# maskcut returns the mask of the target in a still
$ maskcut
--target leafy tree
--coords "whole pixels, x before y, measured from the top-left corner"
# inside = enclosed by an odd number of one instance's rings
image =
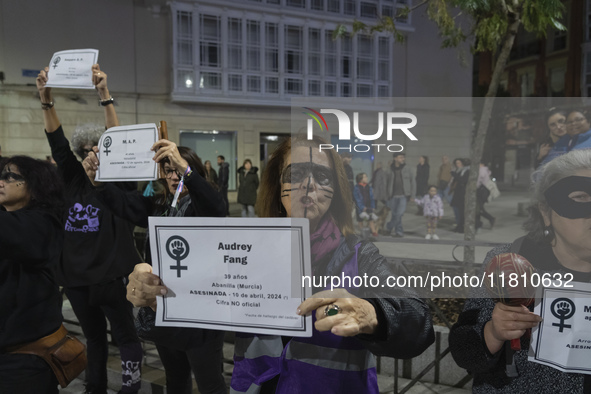
[[[498,90],[501,76],[506,66],[518,30],[522,27],[527,31],[536,33],[541,36],[545,36],[547,29],[551,27],[558,30],[567,30],[560,22],[565,7],[560,0],[425,0],[411,8],[407,7],[400,10],[395,18],[387,17],[378,18],[377,23],[371,26],[358,21],[353,22],[352,34],[360,33],[390,32],[398,42],[404,41],[404,35],[397,29],[395,19],[405,16],[420,9],[426,9],[427,16],[436,23],[439,29],[443,48],[456,47],[470,38],[472,42],[471,49],[473,53],[489,51],[493,54],[494,64],[491,81],[486,94],[476,133],[472,142],[470,175],[465,197],[465,240],[470,241],[474,239],[475,233],[476,201],[476,185],[480,163],[496,95]],[[464,263],[473,263],[475,259],[474,247],[465,247]],[[347,34],[347,28],[341,24],[335,31],[334,38]],[[470,26],[464,28],[459,21],[468,19]]]

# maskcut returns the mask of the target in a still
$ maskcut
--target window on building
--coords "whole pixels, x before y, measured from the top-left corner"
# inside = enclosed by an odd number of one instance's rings
[[[357,14],[356,9],[356,4],[355,0],[344,0],[344,13],[345,15],[354,16]]]
[[[285,93],[291,95],[301,95],[303,92],[303,87],[302,80],[300,79],[290,78],[286,78],[285,81]]]
[[[279,93],[279,85],[278,78],[274,77],[267,77],[265,80],[265,89],[266,93],[269,93],[274,94]]]
[[[308,31],[308,74],[316,76],[320,75],[321,71],[321,29],[310,28]]]
[[[278,28],[278,24],[274,23],[265,23],[266,31],[265,38],[266,42],[265,51],[265,71],[270,72],[278,72],[279,64],[279,47]]]
[[[337,52],[337,44],[335,40],[333,40],[333,30],[326,30],[325,33],[325,76],[336,77],[337,71],[337,60],[336,56]]]
[[[309,80],[308,83],[308,95],[311,96],[320,96],[321,94],[321,85],[320,81],[316,80]]]
[[[220,18],[216,16],[206,15],[201,15],[200,44],[200,65],[207,67],[220,67],[221,65],[220,53],[221,43],[221,39]]]
[[[327,0],[327,11],[335,13],[340,13],[340,0]]]
[[[324,11],[324,0],[311,0],[310,6],[312,10],[317,10]]]
[[[374,60],[373,41],[371,37],[367,35],[357,35],[358,45],[357,70],[357,79],[373,79],[373,70]]]
[[[285,52],[285,69],[286,73],[297,74],[301,74],[302,72],[303,46],[302,27],[286,25],[285,28],[285,40],[284,44]]]
[[[304,8],[305,6],[305,0],[286,0],[286,5],[291,7]]]
[[[247,91],[250,92],[257,92],[257,93],[261,91],[261,80],[260,76],[247,76]]]
[[[341,76],[344,78],[350,78],[352,71],[352,54],[353,56],[352,40],[351,36],[345,36],[341,38],[341,51],[342,55],[341,60]]]
[[[566,69],[563,67],[556,67],[558,68],[553,68],[549,70],[549,87],[550,93],[549,91],[551,97],[564,97],[565,93],[565,77]]]
[[[360,15],[361,17],[370,18],[376,18],[377,16],[377,4],[374,3],[362,2],[360,4]]]
[[[532,73],[525,73],[521,75],[520,79],[521,93],[521,97],[529,97],[533,95],[534,91],[534,74]]]
[[[174,86],[173,95],[176,100],[194,101],[194,97],[206,98],[213,93],[233,103],[270,99],[287,102],[290,96],[299,95],[343,97],[363,97],[382,96],[391,92],[392,64],[392,38],[385,34],[346,36],[333,41],[334,25],[317,16],[304,17],[295,12],[286,19],[272,13],[260,14],[260,20],[255,12],[240,14],[220,6],[212,5],[200,12],[180,3],[172,3],[173,13],[173,64]],[[345,13],[347,9],[359,13],[361,1],[305,0],[305,2],[294,1],[290,3],[293,8],[302,3],[321,14],[321,7],[327,12]],[[365,16],[372,6],[399,7],[393,0],[362,0],[366,5]],[[260,1],[269,4],[270,0]]]
[[[193,37],[192,22],[192,14],[188,12],[178,12],[177,17],[177,65],[193,66],[193,42],[192,35]]]
[[[242,75],[238,74],[229,74],[228,77],[228,89],[231,91],[242,91]]]
[[[326,83],[325,81],[325,91],[324,95],[330,97],[336,97],[337,95],[337,91],[336,82],[331,81],[327,81]]]
[[[242,61],[242,53],[243,49],[242,42],[242,23],[241,19],[235,18],[228,18],[228,43],[227,47],[228,53],[228,68],[232,70],[243,70]]]
[[[247,43],[246,52],[246,61],[247,70],[252,71],[261,71],[260,59],[261,55],[260,49],[261,45],[260,34],[261,36],[260,27],[260,22],[256,21],[249,20],[247,21],[246,38]]]

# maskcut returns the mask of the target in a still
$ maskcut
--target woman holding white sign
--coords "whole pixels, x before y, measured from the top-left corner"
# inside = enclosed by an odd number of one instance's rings
[[[205,169],[197,155],[190,148],[180,147],[168,140],[158,140],[151,149],[156,152],[153,159],[160,164],[161,172],[165,174],[163,194],[152,197],[145,197],[137,191],[125,192],[111,184],[101,184],[94,180],[99,164],[96,154],[97,148],[87,156],[83,164],[89,178],[98,191],[99,199],[117,215],[141,227],[148,227],[148,216],[190,217],[195,216],[224,217],[226,210],[224,201],[205,178]],[[150,307],[155,307],[155,297],[148,302],[138,303],[135,297],[146,288],[158,288],[159,278],[151,273],[151,265],[141,264],[136,267],[135,275],[131,277],[128,289],[128,298],[134,305],[143,306],[139,313],[136,323],[140,337],[154,342],[165,369],[167,391],[171,393],[186,394],[192,393],[192,383],[191,372],[193,372],[200,393],[221,394],[227,391],[221,368],[224,331],[219,331],[189,328],[155,327],[155,313]],[[149,262],[151,257],[147,241],[144,258]],[[138,272],[142,272],[138,279]]]
[[[334,291],[321,291],[301,304],[295,313],[303,315],[315,312],[315,329],[311,338],[291,338],[275,336],[262,336],[236,333],[235,363],[231,386],[233,393],[331,392],[340,393],[378,393],[374,354],[402,358],[411,358],[423,352],[435,339],[428,307],[410,291],[396,293],[400,298],[393,298],[390,294],[358,289],[338,289]],[[310,219],[312,266],[314,275],[339,275],[344,272],[372,275],[384,278],[390,274],[383,258],[373,244],[359,239],[354,233],[351,212],[352,200],[347,178],[342,162],[334,151],[318,151],[321,139],[288,138],[279,146],[270,160],[262,180],[257,206],[260,217],[301,217]],[[155,302],[155,296],[167,293],[165,287],[149,285],[152,279],[137,269],[130,277],[137,285],[133,302],[137,305],[149,305]]]
[[[450,345],[453,356],[458,365],[467,369],[474,375],[473,392],[478,393],[574,393],[591,392],[591,369],[589,365],[589,351],[577,343],[574,352],[585,357],[583,373],[566,373],[548,364],[560,365],[558,358],[568,353],[571,343],[567,338],[581,334],[582,329],[563,332],[557,319],[549,315],[545,330],[549,335],[539,337],[542,318],[532,311],[535,305],[551,303],[538,299],[529,306],[525,300],[516,306],[510,306],[501,302],[495,302],[485,288],[473,290],[472,298],[468,300],[450,334]],[[529,218],[524,227],[530,232],[526,237],[519,238],[513,244],[495,248],[487,254],[485,262],[508,252],[517,253],[527,259],[537,271],[530,276],[506,277],[503,287],[511,293],[525,286],[550,288],[552,283],[567,291],[578,282],[591,283],[591,150],[578,150],[556,158],[536,172],[532,178],[539,179],[533,186],[532,204]],[[552,342],[565,341],[555,353],[556,360],[546,360],[546,365],[528,360],[534,345],[540,339],[548,345]],[[504,343],[513,340],[518,340],[521,349],[513,353]],[[530,338],[529,329],[537,327],[538,331],[535,338]],[[545,344],[537,343],[538,350]],[[583,315],[584,308],[576,312]],[[582,330],[588,333],[588,325]],[[578,369],[573,365],[565,368]]]

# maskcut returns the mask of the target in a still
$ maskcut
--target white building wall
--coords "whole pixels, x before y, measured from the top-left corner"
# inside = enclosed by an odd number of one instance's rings
[[[0,143],[4,155],[25,154],[42,158],[50,152],[43,131],[42,111],[36,96],[35,78],[22,76],[22,69],[34,70],[46,66],[53,53],[60,50],[82,48],[99,48],[99,64],[108,75],[109,88],[116,101],[121,124],[146,123],[167,120],[171,140],[178,142],[180,130],[224,130],[237,132],[237,160],[240,164],[244,158],[251,158],[259,166],[259,133],[281,133],[290,131],[290,108],[198,103],[174,103],[170,100],[172,67],[172,39],[170,11],[163,0],[108,0],[97,2],[66,0],[51,2],[40,0],[0,0],[0,69],[6,79],[0,86]],[[421,96],[425,97],[466,96],[471,95],[471,58],[467,55],[468,67],[461,67],[457,49],[442,50],[435,25],[419,14],[414,14],[412,21],[413,32],[409,32],[407,43],[394,45],[393,92],[394,96]],[[467,156],[469,147],[470,123],[465,116],[452,131],[430,128],[417,145],[407,144],[407,161],[414,167],[420,154],[431,156],[433,183],[441,155]],[[57,111],[68,137],[77,125],[90,122],[103,123],[102,109],[97,106],[97,93],[91,90],[54,89],[54,95]],[[390,157],[380,156],[385,161]]]

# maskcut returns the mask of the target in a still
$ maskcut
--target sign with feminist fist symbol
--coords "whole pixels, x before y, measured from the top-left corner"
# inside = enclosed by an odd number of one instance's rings
[[[531,277],[535,273],[535,269],[525,257],[515,253],[505,253],[494,256],[488,263],[485,269],[486,273],[485,283],[490,293],[495,300],[510,306],[517,306],[521,305],[528,306],[533,303],[536,289],[535,287],[531,286]],[[520,339],[512,339],[510,347],[514,350],[521,350]]]
[[[107,157],[108,155],[111,151],[108,148],[112,145],[112,141],[111,137],[107,136],[104,140],[103,142],[103,146],[105,147],[104,153],[105,153]]]
[[[562,334],[564,328],[571,328],[571,325],[565,324],[565,320],[570,319],[574,314],[576,309],[573,301],[567,298],[558,298],[552,302],[551,307],[551,311],[554,316],[559,319],[560,323],[552,323],[552,326],[557,326]]]
[[[180,278],[181,276],[181,270],[188,270],[188,266],[181,266],[181,261],[187,258],[190,249],[187,241],[183,237],[177,236],[173,236],[168,239],[166,245],[166,250],[168,254],[172,259],[176,261],[176,265],[171,265],[170,268],[172,270],[177,270],[177,277]]]

